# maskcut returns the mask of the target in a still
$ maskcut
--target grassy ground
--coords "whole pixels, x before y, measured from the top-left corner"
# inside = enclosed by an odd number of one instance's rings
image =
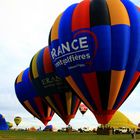
[[[126,134],[122,135],[118,135],[104,136],[98,135],[91,133],[69,133],[53,132],[34,132],[18,131],[0,131],[0,140],[131,140],[131,136],[130,134],[128,135]],[[137,139],[140,139],[140,135],[136,135]]]

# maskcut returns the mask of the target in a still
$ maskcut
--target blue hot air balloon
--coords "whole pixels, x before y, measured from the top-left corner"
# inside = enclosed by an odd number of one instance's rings
[[[106,125],[116,111],[122,104],[125,101],[139,81],[140,77],[140,63],[139,65],[140,57],[140,10],[133,3],[128,0],[85,0],[77,4],[74,4],[67,8],[63,13],[59,15],[52,27],[49,40],[50,46],[50,52],[53,63],[56,69],[56,73],[60,76],[66,79],[71,86],[87,107],[93,112],[99,123]]]
[[[4,116],[0,114],[0,130],[8,130],[9,128],[7,123],[4,117],[2,117]]]
[[[45,125],[47,125],[47,124],[52,118],[54,114],[54,113],[51,108],[50,108],[48,104],[47,104],[42,100],[40,96],[38,96],[37,92],[34,87],[30,78],[29,68],[27,68],[27,69],[20,73],[17,78],[15,82],[15,89],[17,97],[20,102],[28,112],[30,112],[33,116],[37,118]]]

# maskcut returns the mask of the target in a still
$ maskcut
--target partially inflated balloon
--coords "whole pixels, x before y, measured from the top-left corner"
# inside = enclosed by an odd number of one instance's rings
[[[41,97],[48,103],[49,103],[52,108],[62,119],[66,124],[69,124],[69,122],[75,115],[79,106],[80,102],[80,101],[75,94],[75,93],[71,87],[68,84],[65,79],[63,79],[57,76],[54,69],[52,64],[50,55],[48,47],[45,47],[45,48],[39,51],[33,58],[30,65],[31,77],[33,83],[39,92],[38,92]]]
[[[88,109],[86,105],[85,107],[85,104],[81,103],[79,106],[79,108],[80,112],[84,115]]]
[[[42,97],[39,97],[30,79],[30,77],[29,68],[26,69],[26,70],[20,73],[16,80],[15,85],[15,89],[17,97],[20,102],[24,107],[27,110],[35,117],[42,121],[44,125],[48,125],[47,124],[52,118],[54,114],[54,113],[50,107],[40,98]]]
[[[14,118],[14,121],[17,126],[21,123],[22,119],[22,118],[18,116]]]
[[[99,123],[103,124],[107,124],[112,117],[116,110],[117,110],[130,94],[139,81],[140,73],[140,66],[139,62],[140,58],[140,14],[139,10],[133,3],[128,0],[85,0],[78,4],[75,4],[67,8],[56,20],[52,28],[50,36],[50,50],[53,63],[56,69],[57,74],[64,77],[73,88],[84,103],[95,115]]]

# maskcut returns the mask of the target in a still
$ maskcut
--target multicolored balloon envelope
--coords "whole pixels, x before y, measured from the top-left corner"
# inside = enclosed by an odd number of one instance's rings
[[[17,126],[21,123],[22,119],[22,118],[18,116],[14,118],[14,121]]]
[[[66,124],[69,124],[69,122],[75,115],[79,106],[80,102],[80,101],[75,94],[75,93],[71,87],[70,87],[66,81],[66,80],[61,78],[56,75],[52,64],[50,55],[48,47],[45,47],[45,48],[39,51],[33,58],[30,65],[31,77],[33,83],[39,92],[38,92],[41,97],[48,103],[49,103],[52,108],[62,119]]]
[[[85,104],[81,103],[79,107],[80,112],[84,115],[88,109],[86,105],[85,107]]]
[[[84,0],[78,4],[74,4],[66,9],[56,20],[52,28],[51,32],[50,51],[53,63],[56,69],[56,73],[60,76],[63,76],[73,88],[84,103],[95,115],[99,123],[103,124],[107,124],[112,117],[115,112],[127,98],[139,80],[140,74],[140,63],[139,65],[140,57],[140,13],[133,3],[128,0]]]
[[[40,98],[42,97],[39,97],[30,79],[30,77],[29,68],[26,69],[26,70],[20,73],[15,82],[15,89],[17,97],[20,102],[24,107],[27,110],[35,117],[42,121],[43,124],[46,125],[47,125],[47,124],[52,118],[54,114],[54,113],[50,107]]]

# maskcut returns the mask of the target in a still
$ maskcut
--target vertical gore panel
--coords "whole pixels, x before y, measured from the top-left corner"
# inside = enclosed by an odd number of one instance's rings
[[[92,107],[83,95],[81,91],[71,76],[67,76],[69,77],[66,77],[67,82],[68,82],[73,89],[74,89],[77,94],[83,101],[88,107],[91,111],[93,111]]]
[[[139,28],[140,22],[140,15],[137,9],[133,3],[127,0],[122,0],[121,2],[125,5],[125,9],[126,8],[129,15],[130,23],[131,23],[130,34],[130,39],[129,54],[126,67],[126,71],[124,79],[118,96],[115,104],[117,105],[115,106],[113,107],[116,108],[121,100],[122,100],[123,96],[125,96],[127,89],[129,86],[135,73],[136,72],[140,57],[140,32]]]
[[[49,99],[51,98],[47,96],[46,98],[45,96],[45,98],[48,103],[49,105],[50,103],[50,105],[57,114],[61,117],[60,113],[54,105],[51,99]]]
[[[17,78],[16,83],[17,85],[19,82],[23,82],[22,81],[23,72],[21,72]]]
[[[95,103],[99,111],[103,110],[102,109],[100,98],[99,90],[98,85],[96,74],[94,71],[93,73],[83,74],[83,78],[88,89],[90,95],[92,99]]]
[[[72,101],[72,93],[71,92],[67,92],[65,93],[66,97],[67,111],[68,115],[72,114],[71,113]]]
[[[35,97],[34,100],[40,113],[43,117],[45,117],[44,114],[43,106],[42,105],[42,101],[40,97]]]
[[[59,24],[59,41],[60,43],[64,43],[68,41],[71,42],[72,38],[73,40],[72,27],[72,21],[73,13],[77,5],[78,4],[74,4],[70,6],[64,11]],[[78,18],[75,19],[77,20],[80,18],[76,19]]]
[[[90,26],[90,18],[89,13],[90,5],[90,1],[88,0],[84,0],[86,1],[82,1],[82,2],[78,4],[73,13],[72,20],[72,31],[73,31],[83,28],[89,28]]]
[[[52,63],[50,54],[49,49],[47,46],[44,51],[43,59],[44,69],[45,74],[48,73],[52,73],[54,71]]]
[[[43,57],[44,52],[45,48],[44,48],[42,49],[41,49],[39,53],[36,61],[37,65],[38,75],[39,75],[39,79],[43,77],[44,71]]]
[[[107,5],[105,0],[91,0],[90,3],[90,26],[93,27],[91,26],[106,25],[110,25],[110,18]]]
[[[57,109],[58,107],[60,111],[63,117],[64,117],[65,113],[64,108],[65,105],[62,104],[61,97],[59,94],[55,94],[55,93],[52,95],[54,100],[52,101],[56,103],[57,107]]]
[[[32,60],[32,74],[34,78],[34,79],[38,77],[39,76],[37,68],[37,61],[36,63],[37,59],[38,56],[40,51],[36,54],[35,55]]]
[[[51,113],[52,110],[49,106],[47,112],[47,117],[52,116]]]
[[[97,72],[96,75],[97,73],[97,78],[99,90],[101,102],[102,104],[102,108],[103,110],[107,110],[109,96],[110,84],[111,72],[110,71],[108,72]]]
[[[53,25],[51,33],[51,41],[59,39],[58,38],[58,32],[59,24],[62,14],[60,14],[57,18],[54,24]]]
[[[80,104],[80,99],[76,97],[76,99],[74,103],[75,103],[75,105],[73,109],[73,114],[77,114],[76,113]]]
[[[108,110],[111,110],[115,102],[119,92],[122,82],[124,77],[125,71],[111,71],[111,81],[110,88],[109,99],[108,106]]]
[[[130,23],[129,19],[128,14],[125,7],[124,6],[121,2],[120,0],[106,0],[107,2],[107,3],[109,10],[111,21],[111,25],[115,25],[120,24],[130,25]]]
[[[27,101],[24,101],[24,105],[32,112],[32,114],[40,119],[40,118],[36,112],[34,110],[30,104],[29,101],[25,100]]]
[[[134,75],[134,76],[127,89],[124,95],[121,100],[117,106],[115,105],[114,104],[115,108],[119,108],[126,99],[134,89],[139,82],[140,78],[140,72],[136,72]]]

